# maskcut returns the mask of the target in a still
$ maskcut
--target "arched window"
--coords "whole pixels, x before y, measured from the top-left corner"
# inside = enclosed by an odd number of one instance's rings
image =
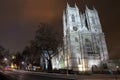
[[[75,17],[76,16],[72,15],[72,22],[75,22]]]
[[[87,53],[89,54],[93,54],[91,42],[89,39],[85,39],[85,48]]]

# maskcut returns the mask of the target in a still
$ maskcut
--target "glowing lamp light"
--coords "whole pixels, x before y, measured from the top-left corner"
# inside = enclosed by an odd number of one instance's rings
[[[13,54],[12,59],[15,59],[15,56]]]
[[[79,69],[79,71],[83,71],[82,66],[83,65],[78,65]]]
[[[22,64],[24,64],[24,61],[22,61]]]
[[[120,66],[116,66],[117,70],[119,67]]]
[[[11,68],[14,68],[14,66],[15,65],[11,64]]]
[[[5,61],[7,61],[7,58],[4,58]]]

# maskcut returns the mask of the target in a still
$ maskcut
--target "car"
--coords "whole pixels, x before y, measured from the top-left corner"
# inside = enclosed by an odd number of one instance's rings
[[[12,70],[11,66],[7,66],[3,69],[7,71],[12,71],[13,69]]]

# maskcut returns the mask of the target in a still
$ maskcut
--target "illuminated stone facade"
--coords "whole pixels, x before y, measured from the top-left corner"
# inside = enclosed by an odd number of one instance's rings
[[[63,31],[64,35],[63,37],[64,47],[59,49],[59,52],[61,52],[52,59],[53,64],[53,68],[60,69],[71,69],[75,71],[89,71],[91,70],[93,66],[95,66],[99,67],[101,64],[106,63],[106,62],[108,59],[108,53],[105,40],[104,33],[102,31],[100,22],[98,14],[96,9],[94,7],[92,10],[87,7],[86,8],[85,13],[81,13],[76,5],[74,6],[76,7],[70,7],[68,3],[65,12],[63,12]]]

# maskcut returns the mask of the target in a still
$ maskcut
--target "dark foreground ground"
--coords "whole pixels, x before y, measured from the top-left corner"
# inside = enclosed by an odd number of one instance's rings
[[[73,79],[69,79],[57,77],[52,76],[48,76],[31,73],[19,72],[7,71],[3,72],[5,73],[0,73],[0,80],[75,80]]]
[[[5,71],[1,73],[0,74],[0,80],[120,80],[120,75],[116,75],[106,74],[98,74],[84,75],[69,74],[68,75],[66,74],[61,74],[51,73],[37,72],[26,71],[20,70],[15,70],[13,71]]]

